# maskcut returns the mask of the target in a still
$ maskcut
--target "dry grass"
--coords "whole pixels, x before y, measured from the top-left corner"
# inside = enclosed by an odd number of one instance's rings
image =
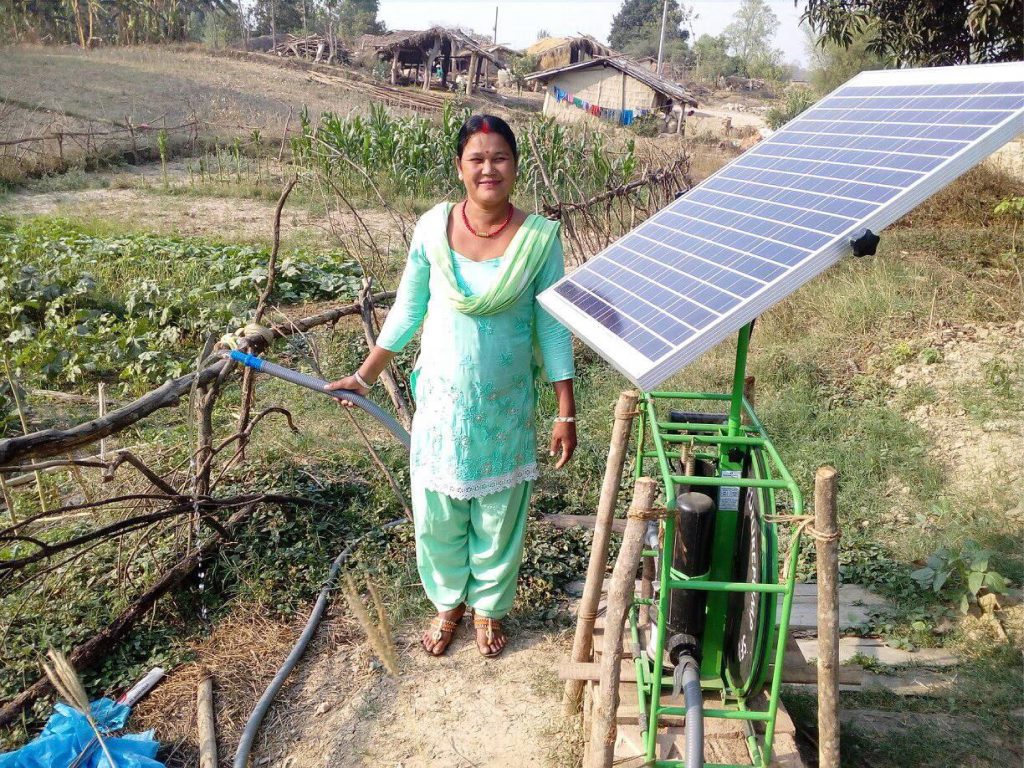
[[[72,47],[17,46],[2,49],[4,65],[0,73],[0,92],[26,110],[34,110],[38,121],[46,121],[54,114],[99,121],[122,121],[127,114],[135,123],[180,122],[193,111],[223,137],[259,128],[269,136],[281,136],[290,109],[293,129],[297,126],[299,110],[305,105],[313,118],[327,110],[343,113],[365,106],[365,101],[354,100],[350,92],[332,86],[311,82],[305,72],[260,63],[211,56],[198,49],[152,46],[108,48],[85,51]]]
[[[23,45],[0,47],[0,140],[20,139],[55,131],[99,131],[126,122],[171,127],[188,122],[194,116],[201,124],[200,138],[228,143],[235,137],[246,138],[257,128],[266,142],[298,130],[300,113],[305,107],[315,122],[324,110],[342,114],[365,111],[372,102],[336,85],[313,82],[304,71],[267,63],[210,55],[198,47],[160,46],[118,47],[83,51],[75,47]],[[36,156],[37,145],[17,145],[0,154],[0,180],[17,181],[23,172],[35,174],[58,170],[56,143],[44,145],[48,156]],[[85,153],[81,148],[65,146],[64,158],[72,166]],[[140,142],[151,158],[155,150],[155,136],[151,133],[148,142]],[[184,134],[171,136],[172,142],[185,140]],[[116,147],[106,147],[106,155],[116,154]],[[122,151],[130,148],[126,139]]]
[[[945,187],[897,222],[893,227],[933,227],[952,230],[960,226],[968,226],[972,228],[986,227],[999,221],[993,210],[1002,199],[1021,194],[1021,180],[990,163],[984,163],[965,174],[955,182]]]
[[[249,714],[288,653],[301,630],[301,626],[273,621],[265,617],[261,610],[238,611],[231,617],[218,623],[210,636],[194,644],[195,661],[177,668],[145,699],[136,707],[132,721],[132,729],[155,728],[162,743],[170,748],[167,765],[198,765],[198,743],[196,727],[196,696],[199,683],[207,671],[213,675],[219,758],[222,765],[228,765]]]
[[[229,768],[242,731],[252,710],[293,646],[305,624],[307,616],[302,614],[292,623],[269,619],[265,609],[254,604],[235,609],[230,617],[219,620],[210,635],[192,644],[194,660],[171,671],[167,678],[135,708],[130,726],[133,731],[154,728],[167,751],[161,755],[168,768],[190,768],[198,764],[198,747],[196,694],[200,681],[209,673],[213,678],[219,766]],[[254,745],[254,754],[264,754],[268,744],[275,744],[282,739],[282,720],[293,714],[292,699],[307,696],[307,688],[325,684],[340,691],[345,685],[360,689],[372,673],[368,650],[363,642],[363,634],[354,618],[336,608],[329,608],[302,661],[291,676],[268,713]],[[345,679],[322,680],[323,670],[318,668],[325,658],[345,668]]]

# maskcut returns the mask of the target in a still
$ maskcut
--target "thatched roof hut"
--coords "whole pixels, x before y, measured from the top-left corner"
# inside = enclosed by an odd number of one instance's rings
[[[574,37],[549,37],[541,39],[525,50],[526,56],[538,56],[538,66],[541,70],[545,70],[564,66],[599,57],[618,56],[615,51],[590,36],[583,35]]]
[[[506,66],[504,57],[486,49],[464,31],[437,26],[426,30],[398,30],[382,36],[363,36],[360,40],[360,48],[368,54],[371,50],[377,59],[391,62],[391,83],[397,84],[400,72],[408,78],[410,69],[416,68],[412,78],[416,83],[422,79],[425,89],[429,89],[437,63],[440,68],[438,79],[442,87],[447,87],[450,72],[466,72],[469,92],[476,87],[484,64],[493,64],[496,70]]]

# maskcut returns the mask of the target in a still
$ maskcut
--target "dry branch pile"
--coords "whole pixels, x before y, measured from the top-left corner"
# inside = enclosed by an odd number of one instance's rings
[[[442,95],[425,92],[421,89],[396,87],[384,84],[352,79],[318,71],[311,71],[308,76],[311,81],[340,87],[366,96],[372,96],[374,100],[390,105],[419,112],[436,112],[441,110],[448,99]]]
[[[272,47],[269,51],[280,56],[290,56],[315,62],[340,63],[346,63],[350,61],[350,51],[336,39],[332,39],[320,34],[312,34],[302,37],[289,34],[284,39]]]
[[[565,248],[574,264],[579,265],[608,246],[615,240],[692,187],[692,181],[689,175],[689,157],[684,155],[665,166],[651,170],[635,180],[584,199],[575,200],[559,198],[546,178],[544,180],[555,203],[543,202],[542,213],[549,218],[562,221]]]

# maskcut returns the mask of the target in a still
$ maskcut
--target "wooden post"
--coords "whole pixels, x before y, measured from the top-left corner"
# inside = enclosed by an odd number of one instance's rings
[[[213,677],[206,671],[200,681],[197,694],[197,713],[200,761],[200,768],[217,768],[218,763],[213,700]]]
[[[820,768],[840,768],[840,734],[838,710],[839,639],[838,622],[838,530],[836,503],[837,489],[837,471],[831,467],[825,466],[818,469],[815,478],[815,529],[822,536],[815,539],[817,561],[818,683],[818,732]]]
[[[608,558],[608,547],[622,475],[625,456],[639,395],[636,391],[627,390],[621,393],[616,407],[610,447],[598,506],[584,591],[579,605],[571,661],[578,662],[590,661],[592,646],[592,633]],[[566,684],[563,697],[563,712],[569,716],[579,711],[583,686],[582,681],[569,680]]]
[[[396,49],[394,53],[391,64],[390,73],[390,81],[391,85],[397,85],[397,80],[399,65],[399,53]]]
[[[5,354],[4,361],[6,376],[22,429],[23,435],[29,435],[30,433],[24,409],[18,394],[18,386],[11,369],[9,361]],[[34,473],[41,512],[48,512],[41,472],[37,470]],[[9,509],[12,521],[14,523],[13,504]],[[34,460],[28,463],[35,464]]]
[[[609,585],[601,663],[600,686],[598,690],[592,715],[592,727],[590,739],[590,768],[608,768],[612,767],[617,729],[616,718],[619,701],[619,682],[623,652],[622,643],[625,619],[634,596],[636,573],[643,545],[643,537],[659,486],[654,479],[643,477],[635,482],[633,500],[620,550]]]
[[[0,491],[8,511],[12,528],[15,533],[18,523],[16,515],[13,496],[11,495],[4,475],[0,472]]]
[[[467,76],[466,95],[468,96],[472,95],[475,84],[475,73],[477,65],[477,56],[475,52],[471,53],[468,67],[466,75]]]
[[[105,386],[104,382],[98,383],[98,415],[101,420],[106,416],[106,409]],[[101,437],[99,455],[101,461],[106,461],[106,439]]]

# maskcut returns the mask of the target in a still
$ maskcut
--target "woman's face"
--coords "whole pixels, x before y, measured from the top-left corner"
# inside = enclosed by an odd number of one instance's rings
[[[496,132],[492,131],[487,133],[478,132],[471,136],[464,148],[462,157],[455,160],[461,179],[465,185],[468,197],[476,203],[489,207],[506,201],[510,198],[517,174],[516,161],[511,148],[506,139]]]

